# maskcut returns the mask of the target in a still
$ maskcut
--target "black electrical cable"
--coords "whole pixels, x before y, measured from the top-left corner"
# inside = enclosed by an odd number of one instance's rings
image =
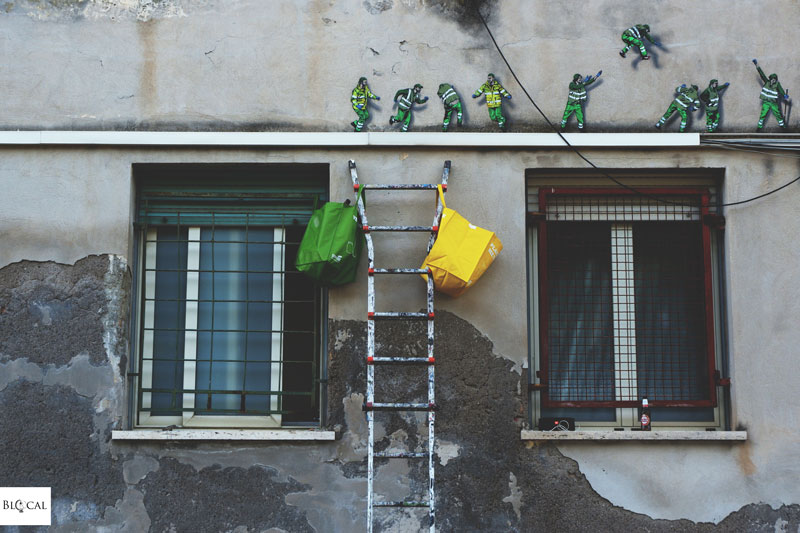
[[[647,194],[623,183],[599,168],[570,143],[548,118],[532,98],[525,87],[519,79],[498,44],[488,25],[479,10],[476,10],[479,17],[499,54],[514,78],[527,97],[536,109],[542,116],[550,127],[574,153],[594,169],[607,178],[616,184],[638,195],[663,203],[674,205],[686,205],[677,202],[673,202]],[[778,188],[748,199],[734,202],[719,204],[715,206],[719,208],[744,204],[760,199],[775,193],[791,185],[796,182],[800,181],[800,175],[798,177]]]

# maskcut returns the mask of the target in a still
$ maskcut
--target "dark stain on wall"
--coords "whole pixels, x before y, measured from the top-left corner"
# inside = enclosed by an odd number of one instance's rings
[[[104,277],[108,270],[108,259],[104,256],[90,256],[79,261],[74,265],[64,265],[51,262],[21,262],[12,264],[0,269],[0,358],[12,359],[26,358],[32,363],[65,366],[77,353],[88,353],[91,363],[97,365],[107,362],[103,341],[103,318],[108,309]]]
[[[499,2],[496,0],[429,0],[426,5],[434,10],[444,17],[455,21],[466,31],[473,34],[486,31],[478,14],[479,12],[488,23],[490,19],[493,8]]]
[[[144,493],[144,503],[152,522],[151,531],[199,532],[204,531],[230,531],[240,526],[246,526],[247,531],[262,531],[271,528],[300,533],[314,531],[301,511],[285,503],[285,496],[290,493],[307,491],[311,488],[290,478],[288,482],[276,480],[276,472],[268,467],[254,466],[247,469],[214,467],[197,470],[172,458],[162,458],[157,472],[151,473],[136,487]]]
[[[110,440],[110,432],[96,430],[93,423],[94,410],[91,399],[79,396],[74,390],[61,386],[50,386],[18,380],[9,384],[0,394],[0,449],[3,455],[0,465],[0,486],[29,486],[52,487],[52,500],[62,499],[95,505],[101,512],[107,506],[114,506],[125,490],[121,466],[110,454],[101,452],[100,442]]]
[[[245,468],[215,465],[199,469],[172,457],[159,457],[161,448],[201,454],[225,449],[234,457],[240,449],[234,444],[205,443],[145,445],[108,443],[115,416],[97,412],[97,402],[120,392],[110,389],[91,399],[68,387],[4,375],[5,387],[0,390],[0,484],[7,486],[50,486],[70,526],[88,528],[116,505],[120,522],[135,530],[141,515],[118,503],[127,494],[122,465],[134,452],[159,464],[135,483],[135,494],[141,494],[153,531],[314,531],[302,508],[285,503],[289,494],[335,491],[338,482],[352,491],[352,479],[366,481],[366,460],[347,448],[346,442],[302,445],[292,463],[271,467],[254,464]],[[492,342],[469,323],[450,312],[436,312],[436,349],[437,440],[449,455],[436,461],[437,531],[596,531],[627,532],[796,531],[800,525],[800,504],[775,509],[761,503],[745,506],[718,524],[657,520],[616,507],[593,490],[575,461],[563,456],[553,444],[522,443],[518,434],[527,409],[525,374],[520,375],[509,360],[494,354]],[[67,364],[76,353],[88,353],[93,364],[107,367],[102,338],[110,330],[122,333],[127,297],[109,300],[108,294],[129,292],[129,275],[122,268],[109,278],[111,256],[90,256],[72,266],[49,263],[22,262],[0,269],[0,352],[5,360],[25,357],[41,367]],[[354,412],[346,412],[343,402],[365,391],[366,322],[330,320],[329,427],[339,425],[347,436],[363,429],[346,427]],[[427,432],[424,415],[381,414],[377,417],[383,437],[376,442],[376,450],[403,447],[426,450]],[[400,367],[398,372],[379,366],[377,386],[381,400],[421,400],[425,398],[425,368]],[[379,323],[376,338],[386,355],[425,355],[426,345],[423,324]],[[425,461],[392,462],[376,461],[376,476],[396,488],[407,472],[410,494],[424,495],[428,469]],[[426,512],[377,510],[376,531],[424,528]],[[304,462],[321,456],[341,472],[341,477],[322,475],[311,485],[292,478],[294,468],[303,471]],[[50,306],[48,325],[55,333],[41,332],[45,322],[42,306]],[[341,499],[348,504],[354,500],[349,491]],[[346,452],[337,456],[331,448]]]
[[[800,505],[776,512],[767,506],[748,506],[719,525],[682,521],[656,520],[615,506],[594,491],[574,461],[564,456],[550,443],[534,444],[521,441],[519,433],[525,416],[527,379],[515,372],[511,362],[494,354],[492,342],[467,322],[451,313],[436,310],[436,437],[438,441],[458,445],[460,455],[436,466],[437,530],[479,532],[486,531],[604,531],[615,532],[733,531],[752,530],[756,525],[772,532],[779,513],[792,523]],[[331,423],[345,424],[344,412],[340,398],[365,391],[366,323],[357,321],[331,321],[329,325]],[[382,366],[376,368],[376,401],[418,401],[425,396],[425,370]],[[384,350],[382,355],[424,355],[424,345],[415,341],[425,338],[423,326],[416,327],[397,322],[383,322],[376,325],[376,343]],[[393,432],[408,433],[407,446],[414,451],[427,450],[427,429],[417,418],[396,414],[378,413],[375,420],[383,424],[387,437],[376,442],[376,451],[386,448]],[[424,494],[427,481],[427,461],[410,462],[411,494]],[[404,515],[380,509],[376,511],[376,531],[391,530]],[[364,461],[345,464],[341,469],[351,475],[367,475]],[[389,460],[377,460],[376,480],[387,466]],[[515,481],[516,503],[512,490],[511,473]],[[426,513],[418,510],[422,528]]]

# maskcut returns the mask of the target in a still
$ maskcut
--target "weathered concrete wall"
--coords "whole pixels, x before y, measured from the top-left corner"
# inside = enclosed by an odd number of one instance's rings
[[[0,478],[19,484],[53,486],[53,532],[114,531],[298,531],[348,532],[364,529],[366,427],[361,406],[363,400],[365,329],[364,321],[331,320],[330,331],[330,424],[342,435],[338,441],[319,445],[275,444],[127,444],[109,441],[110,430],[120,426],[122,382],[118,362],[120,345],[112,340],[124,335],[129,273],[118,257],[90,257],[71,266],[29,263],[12,265],[0,270],[0,298],[10,304],[0,319],[2,329],[16,324],[40,293],[54,294],[40,306],[59,298],[68,304],[77,298],[67,295],[82,279],[84,296],[98,300],[102,309],[81,310],[86,323],[75,327],[92,338],[102,329],[107,360],[94,360],[81,349],[85,342],[70,336],[47,344],[48,357],[33,362],[24,350],[4,346],[0,353],[0,425],[0,441],[5,459],[0,464]],[[509,360],[495,353],[490,340],[457,315],[444,311],[437,313],[438,424],[437,477],[440,531],[579,531],[589,527],[606,531],[792,531],[800,525],[800,507],[748,505],[718,524],[657,520],[617,507],[594,490],[576,462],[561,454],[553,444],[533,445],[519,441],[519,430],[525,418],[525,381]],[[386,415],[377,422],[377,449],[421,448],[425,428],[422,418]],[[419,490],[420,466],[404,460],[378,463],[376,486],[390,496],[403,497],[408,483]],[[411,512],[381,513],[376,531],[413,531],[419,529],[423,518]],[[391,325],[378,330],[378,341],[389,350],[415,350],[407,326]],[[399,378],[388,381],[387,396],[423,392]],[[59,328],[70,318],[56,312],[49,322],[24,325],[19,328]]]
[[[366,428],[363,416],[365,279],[330,292],[330,425],[341,437],[327,444],[125,444],[110,441],[110,430],[125,427],[128,405],[126,377],[134,189],[132,163],[330,163],[332,200],[352,196],[346,160],[356,159],[363,182],[438,181],[444,159],[454,160],[448,202],[474,223],[497,231],[506,248],[485,277],[461,299],[437,298],[438,493],[439,521],[442,531],[633,531],[794,531],[800,529],[800,426],[797,389],[792,376],[800,334],[793,317],[800,316],[795,210],[800,198],[795,186],[759,202],[726,210],[725,265],[733,425],[748,429],[747,444],[573,443],[535,445],[519,441],[519,429],[528,421],[527,374],[528,358],[524,173],[528,167],[583,168],[583,163],[564,150],[382,149],[194,149],[2,147],[0,155],[0,331],[0,485],[52,485],[55,531],[354,531],[364,527]],[[560,119],[572,74],[605,71],[587,101],[587,122],[593,131],[650,131],[680,83],[732,82],[723,97],[723,131],[750,131],[756,125],[761,85],[750,61],[754,56],[794,94],[798,12],[792,0],[753,3],[601,1],[571,5],[562,2],[503,0],[239,0],[9,0],[0,5],[3,105],[0,129],[99,129],[348,131],[353,115],[348,95],[361,74],[383,99],[371,106],[370,131],[387,130],[395,90],[420,82],[432,100],[416,110],[412,129],[438,131],[442,112],[434,91],[443,80],[455,84],[465,104],[466,131],[494,131],[483,104],[468,97],[491,70],[515,97],[503,105],[512,131],[543,131],[547,128],[503,63],[473,10],[480,8],[521,81],[552,121]],[[697,148],[689,150],[585,150],[597,165],[612,168],[724,168],[724,201],[747,198],[775,188],[800,174],[798,159]],[[393,192],[370,194],[371,222],[430,223],[430,204],[413,195]],[[622,29],[646,21],[663,44],[649,63],[617,56]],[[379,448],[417,446],[425,428],[420,419],[388,416],[378,424]],[[379,263],[418,266],[424,255],[424,237],[405,237],[391,245],[378,235]],[[378,466],[380,490],[397,497],[421,466],[395,460]],[[408,280],[395,297],[378,300],[379,309],[419,310],[418,280]],[[419,526],[418,513],[385,514],[381,530],[406,532]],[[393,326],[380,333],[383,346],[414,350],[406,329]],[[702,130],[703,115],[695,114],[691,129]],[[393,380],[387,395],[409,388]]]
[[[525,98],[474,13],[479,7],[519,78],[552,121],[560,121],[573,73],[592,74],[603,69],[602,81],[592,86],[586,108],[589,127],[594,131],[649,131],[672,100],[674,88],[684,82],[704,88],[711,77],[732,84],[723,95],[722,128],[728,131],[752,131],[758,120],[760,81],[750,59],[758,57],[767,74],[777,72],[784,87],[791,89],[800,85],[796,64],[798,12],[794,0],[731,3],[725,0],[661,2],[606,0],[571,5],[543,0],[270,0],[6,0],[0,18],[0,48],[4,57],[2,129],[118,129],[348,131],[354,117],[348,96],[362,74],[382,100],[372,106],[371,130],[387,130],[394,92],[420,82],[432,100],[415,112],[413,129],[438,131],[443,110],[435,95],[439,83],[450,82],[461,92],[468,130],[494,129],[483,104],[468,97],[493,71],[515,98],[504,104],[512,131],[546,131],[546,123]],[[632,51],[626,60],[619,57],[621,31],[636,23],[649,23],[663,48],[650,46],[654,60],[642,63]],[[691,129],[704,130],[704,116],[696,113]],[[791,118],[790,128],[797,129],[797,116]],[[774,118],[769,118],[768,128],[776,128]]]
[[[330,292],[330,424],[342,434],[338,442],[319,445],[259,444],[124,444],[108,442],[110,429],[123,427],[127,406],[125,379],[129,273],[124,259],[129,249],[132,162],[330,162],[332,199],[352,196],[346,160],[355,158],[363,181],[437,181],[444,158],[454,160],[447,201],[473,222],[496,229],[506,248],[484,278],[461,299],[437,298],[438,482],[442,530],[574,530],[596,522],[610,530],[710,530],[712,526],[688,522],[719,522],[720,530],[795,530],[799,523],[796,387],[787,376],[800,335],[789,318],[799,314],[800,288],[789,268],[800,260],[793,238],[793,209],[800,197],[794,188],[750,205],[726,209],[726,254],[734,424],[748,428],[748,444],[589,444],[531,445],[519,441],[519,428],[527,421],[527,327],[525,283],[524,170],[536,167],[577,167],[577,163],[563,150],[477,151],[395,150],[252,150],[104,149],[87,158],[84,150],[5,149],[0,180],[14,185],[11,212],[25,214],[26,236],[47,235],[52,244],[32,250],[23,237],[13,237],[21,222],[16,217],[0,217],[5,263],[0,271],[0,389],[4,449],[12,450],[15,460],[4,462],[0,478],[53,486],[57,520],[64,531],[103,527],[163,530],[204,523],[214,530],[352,531],[361,527],[364,517],[366,427],[361,406],[364,390],[365,280]],[[605,167],[725,168],[724,199],[731,202],[778,187],[800,171],[796,160],[702,149],[683,151],[587,150],[592,160]],[[369,200],[374,224],[406,212],[410,221],[429,222],[431,204],[399,193],[375,194]],[[380,424],[380,446],[414,445],[424,430],[420,421],[392,416]],[[380,261],[415,264],[422,260],[424,245],[412,237],[393,247],[377,241]],[[395,461],[380,467],[382,488],[394,496],[419,467]],[[408,331],[392,326],[380,342],[400,350],[409,342]],[[385,529],[401,531],[418,522],[416,514],[391,515]],[[378,301],[379,309],[423,307],[421,298]],[[86,183],[100,183],[113,209],[92,200],[98,192]],[[60,180],[64,194],[36,195]],[[29,161],[33,168],[21,182],[12,179]],[[31,262],[25,255],[35,253],[38,260],[50,259],[70,265]],[[70,213],[69,204],[84,206],[79,218]],[[106,221],[87,231],[84,221]]]

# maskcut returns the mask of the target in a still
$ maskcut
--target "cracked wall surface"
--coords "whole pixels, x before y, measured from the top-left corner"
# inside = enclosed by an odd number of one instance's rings
[[[0,301],[6,310],[0,317],[0,331],[6,333],[0,354],[0,443],[5,459],[0,462],[0,479],[21,486],[52,486],[53,525],[48,531],[67,532],[100,531],[130,532],[143,531],[287,531],[350,532],[364,528],[367,430],[362,404],[365,375],[366,324],[362,321],[329,320],[329,428],[338,431],[339,440],[320,444],[260,443],[138,443],[110,441],[110,430],[121,428],[125,410],[123,366],[126,331],[130,272],[118,256],[92,256],[70,265],[24,262],[0,268]],[[606,531],[796,531],[800,523],[800,505],[747,505],[716,524],[681,520],[656,520],[612,504],[594,490],[576,461],[563,455],[555,445],[524,443],[518,434],[526,419],[526,377],[512,361],[496,353],[493,343],[470,323],[451,312],[436,309],[437,441],[436,455],[437,521],[440,531],[580,531],[590,527]],[[425,450],[427,424],[423,415],[378,414],[376,426],[376,450]],[[375,489],[386,497],[400,499],[426,490],[426,464],[417,460],[377,460]],[[385,322],[378,327],[377,346],[392,353],[414,353],[425,349],[418,341],[425,333],[421,327]],[[379,399],[392,400],[425,396],[424,378],[411,370],[379,376]],[[411,510],[377,512],[376,531],[413,531],[424,527],[426,514]],[[63,328],[71,326],[76,335],[46,336],[36,352],[28,351],[15,338],[29,339],[40,328]],[[50,306],[56,300],[73,312],[51,312],[49,322],[32,302]]]
[[[545,1],[447,0],[237,0],[8,0],[0,5],[0,49],[6,58],[4,77],[6,100],[0,129],[144,130],[179,131],[350,131],[354,115],[349,97],[360,76],[368,77],[371,89],[383,100],[371,103],[367,131],[392,131],[387,119],[395,112],[391,98],[397,90],[420,83],[431,100],[414,112],[412,131],[441,131],[442,107],[435,94],[439,83],[451,83],[462,96],[465,124],[461,131],[497,131],[482,101],[469,98],[492,71],[515,98],[503,103],[510,131],[550,131],[546,121],[528,101],[495,47],[478,14],[484,18],[521,83],[553,123],[563,115],[572,74],[604,72],[599,82],[589,87],[585,117],[592,132],[649,132],[675,96],[674,89],[683,82],[705,88],[712,77],[732,84],[722,95],[722,131],[751,132],[759,118],[761,82],[750,60],[759,58],[767,72],[777,72],[784,87],[796,87],[800,82],[793,63],[794,37],[800,14],[791,0],[731,4],[722,0],[712,0],[687,7],[660,2],[643,4],[606,0],[576,5]],[[660,46],[649,46],[651,61],[619,57],[622,32],[634,23],[649,23]],[[701,112],[690,114],[690,130],[704,131],[706,117]],[[763,27],[782,39],[780,47],[763,38]],[[726,32],[707,32],[706,20],[715,20]],[[787,111],[790,131],[796,131],[798,118]],[[769,119],[767,131],[777,131],[774,119]],[[277,98],[276,88],[293,98]]]

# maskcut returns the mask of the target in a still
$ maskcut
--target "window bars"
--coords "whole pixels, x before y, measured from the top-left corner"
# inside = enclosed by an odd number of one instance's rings
[[[139,425],[277,426],[285,422],[310,422],[318,418],[321,291],[294,269],[293,261],[304,228],[293,219],[280,219],[276,213],[263,214],[227,209],[217,212],[205,205],[201,211],[170,209],[156,215],[144,205],[140,211],[143,266],[139,345],[140,385],[138,389]]]
[[[544,407],[634,407],[646,396],[652,405],[666,407],[698,407],[715,405],[713,323],[710,270],[709,229],[702,221],[708,209],[707,190],[649,190],[646,196],[605,190],[539,189],[541,218],[539,222],[541,363],[542,397]]]

